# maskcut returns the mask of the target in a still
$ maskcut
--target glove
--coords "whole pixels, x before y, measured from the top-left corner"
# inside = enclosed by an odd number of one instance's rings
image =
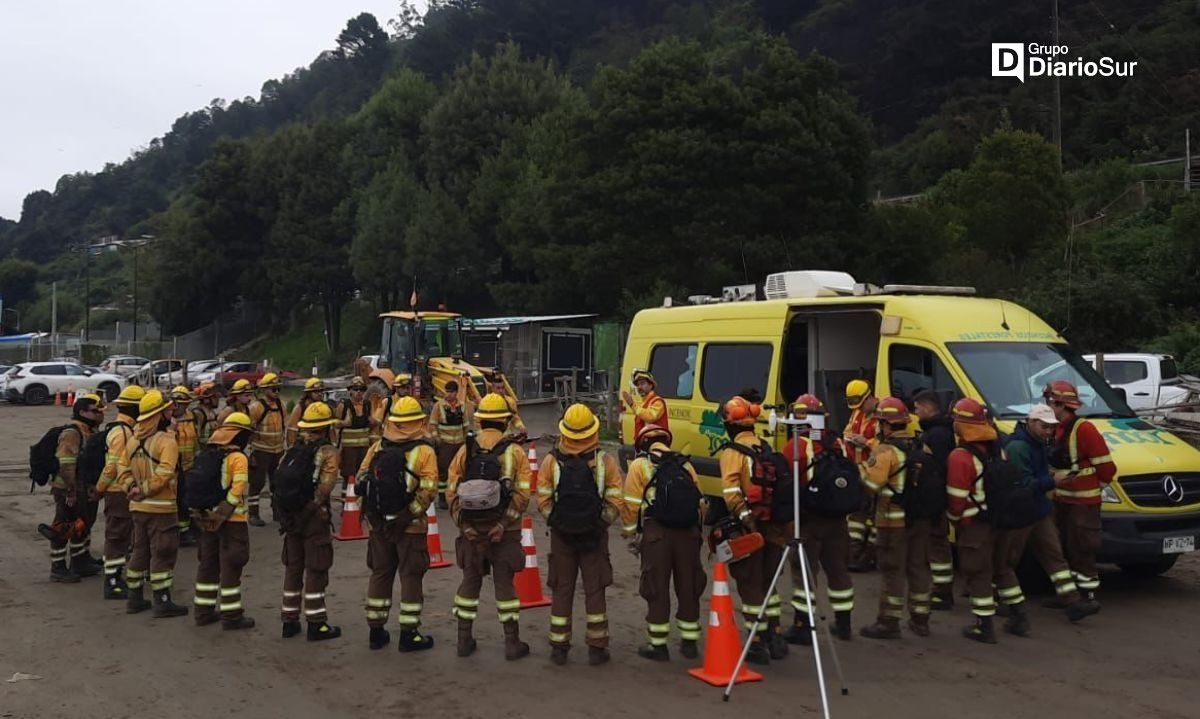
[[[207,512],[195,520],[203,531],[211,533],[218,531],[222,522],[221,519],[212,512]]]
[[[488,536],[489,541],[493,543],[499,543],[503,538],[506,529],[503,523],[498,523],[489,531]]]
[[[135,502],[143,500],[145,496],[140,486],[136,483],[135,483],[130,486],[127,492],[128,499]]]
[[[222,501],[215,509],[210,512],[207,518],[211,525],[211,528],[206,528],[210,531],[215,532],[227,521],[234,511],[234,506],[226,501]]]
[[[90,487],[87,491],[87,495],[89,503],[98,503],[102,497],[102,493],[101,493],[94,487]]]
[[[479,541],[479,534],[477,530],[470,526],[463,529],[463,537],[469,541],[473,543]]]

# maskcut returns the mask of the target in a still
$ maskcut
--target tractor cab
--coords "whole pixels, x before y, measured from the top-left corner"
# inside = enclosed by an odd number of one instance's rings
[[[446,382],[457,379],[465,397],[476,402],[487,392],[486,385],[492,371],[485,372],[463,361],[463,340],[461,328],[461,314],[447,312],[390,311],[381,315],[382,325],[379,366],[390,369],[395,373],[410,372],[414,379],[414,394],[426,400],[442,397]]]

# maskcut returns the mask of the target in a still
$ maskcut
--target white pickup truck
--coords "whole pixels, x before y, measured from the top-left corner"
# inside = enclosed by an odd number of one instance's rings
[[[1158,407],[1181,404],[1187,401],[1192,392],[1184,383],[1184,379],[1179,373],[1175,359],[1169,355],[1132,353],[1101,354],[1103,369],[1099,365],[1096,354],[1083,355],[1105,378],[1111,386],[1124,390],[1129,406],[1139,412]]]

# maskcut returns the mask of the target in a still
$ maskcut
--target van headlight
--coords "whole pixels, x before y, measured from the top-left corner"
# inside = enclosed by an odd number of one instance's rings
[[[1101,490],[1101,495],[1102,503],[1111,503],[1118,504],[1123,502],[1111,485],[1106,485]]]

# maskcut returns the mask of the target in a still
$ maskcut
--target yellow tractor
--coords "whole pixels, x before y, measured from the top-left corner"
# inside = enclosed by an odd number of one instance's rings
[[[460,314],[442,311],[396,311],[381,313],[382,325],[379,365],[396,373],[409,372],[413,377],[415,395],[427,401],[443,397],[446,382],[457,380],[464,398],[476,403],[489,391],[488,385],[498,370],[491,368],[482,369],[463,361],[463,340]],[[505,377],[507,391],[514,397],[513,391]]]

